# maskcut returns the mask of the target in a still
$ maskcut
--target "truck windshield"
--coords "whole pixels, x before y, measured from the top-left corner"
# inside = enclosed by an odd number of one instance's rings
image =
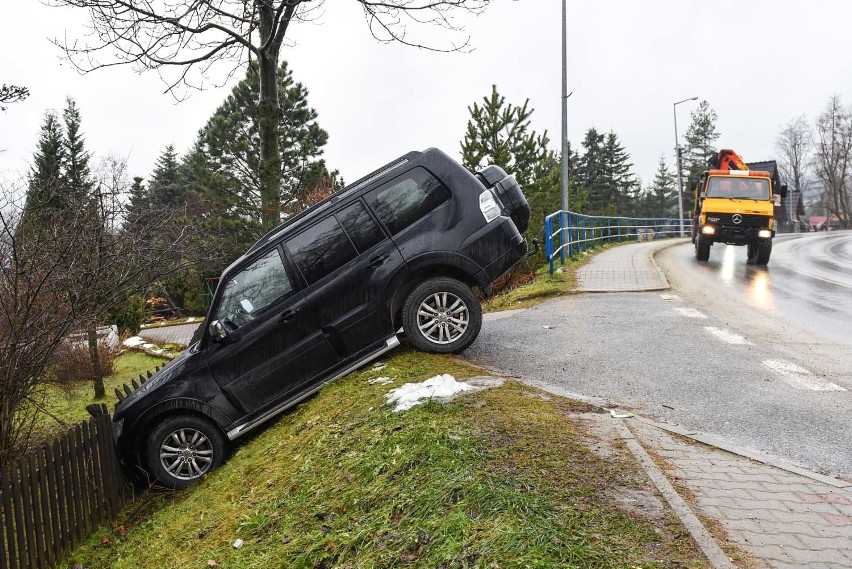
[[[766,200],[770,199],[769,180],[764,178],[750,177],[711,177],[708,186],[705,197],[712,198],[745,199]]]

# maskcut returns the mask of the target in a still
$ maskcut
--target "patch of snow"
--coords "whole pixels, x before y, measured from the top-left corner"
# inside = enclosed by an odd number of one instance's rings
[[[386,365],[377,365],[372,368],[372,371],[380,371],[386,368]]]
[[[152,349],[156,347],[154,344],[148,343],[143,343],[142,346],[143,348],[148,349]]]
[[[192,317],[190,317],[186,319],[186,323],[194,323],[196,320],[196,318]]]
[[[407,410],[431,398],[449,398],[461,392],[476,390],[473,386],[463,382],[457,382],[451,374],[441,374],[419,383],[407,383],[396,389],[392,390],[385,395],[389,404],[395,404],[394,411],[398,412]]]
[[[144,339],[138,336],[132,336],[123,341],[123,345],[127,347],[137,347],[146,343]]]
[[[368,381],[368,384],[373,385],[386,385],[394,382],[392,378],[386,377],[377,377]]]

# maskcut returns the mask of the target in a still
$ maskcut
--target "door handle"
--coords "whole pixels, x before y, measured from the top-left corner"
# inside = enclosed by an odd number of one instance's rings
[[[296,314],[301,310],[297,307],[290,309],[286,310],[279,315],[278,322],[280,324],[287,324],[291,322],[295,318]]]
[[[381,265],[388,257],[388,256],[389,255],[385,254],[383,255],[379,255],[375,257],[372,258],[369,263],[369,266],[375,268]]]

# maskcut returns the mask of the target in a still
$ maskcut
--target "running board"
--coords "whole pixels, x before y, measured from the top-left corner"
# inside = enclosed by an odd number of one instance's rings
[[[399,338],[395,335],[386,340],[385,346],[376,352],[369,355],[338,374],[327,380],[322,381],[314,388],[304,393],[295,399],[287,401],[258,418],[237,427],[227,432],[228,439],[232,441],[249,432],[259,425],[311,396],[321,389],[323,385],[347,375],[357,369],[400,345]]]

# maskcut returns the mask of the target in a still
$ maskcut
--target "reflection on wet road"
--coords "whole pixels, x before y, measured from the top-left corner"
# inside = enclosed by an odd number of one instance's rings
[[[708,263],[696,263],[691,247],[678,247],[671,254],[676,257],[681,268],[703,278],[709,287],[720,286],[748,302],[752,307],[774,312],[781,316],[804,326],[814,332],[832,340],[852,344],[852,231],[839,231],[828,233],[780,235],[775,239],[771,260],[767,268],[746,264],[746,248],[717,244],[712,247]]]

